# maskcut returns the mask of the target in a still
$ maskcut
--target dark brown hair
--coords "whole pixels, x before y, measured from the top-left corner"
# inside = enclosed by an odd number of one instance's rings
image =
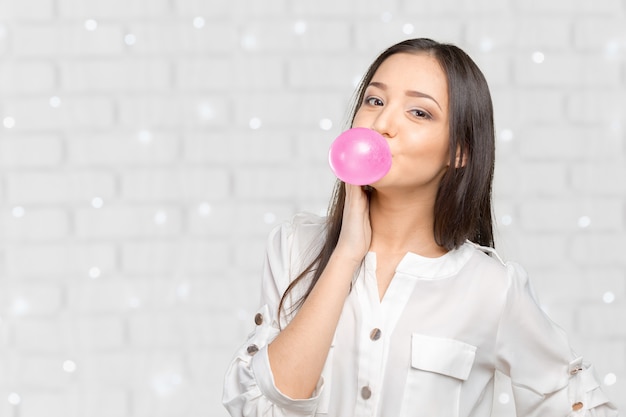
[[[484,246],[494,247],[493,233],[491,195],[495,153],[495,140],[492,101],[487,83],[481,71],[470,57],[458,47],[424,38],[403,41],[390,47],[380,54],[367,70],[356,92],[351,111],[350,125],[363,101],[365,91],[378,68],[391,55],[402,53],[430,55],[438,61],[447,77],[449,104],[449,154],[450,166],[440,182],[434,206],[434,236],[437,244],[448,250],[453,250],[468,240]],[[279,304],[279,313],[283,309],[287,295],[306,277],[312,274],[310,283],[304,294],[291,308],[293,312],[302,305],[324,270],[335,247],[341,230],[345,195],[345,183],[337,181],[329,207],[323,244],[317,256],[288,286]],[[462,167],[457,164],[457,160],[465,161]]]

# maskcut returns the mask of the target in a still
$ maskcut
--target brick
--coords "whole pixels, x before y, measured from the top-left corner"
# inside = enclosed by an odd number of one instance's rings
[[[83,238],[126,238],[149,237],[162,237],[173,236],[181,231],[182,219],[179,210],[169,207],[152,206],[148,207],[135,207],[107,206],[100,209],[78,209],[75,213],[76,236]]]
[[[222,241],[210,242],[190,240],[182,242],[149,242],[125,243],[121,248],[122,267],[125,272],[133,274],[163,274],[167,275],[183,273],[188,274],[204,274],[211,271],[228,269],[231,259],[228,246]]]
[[[169,63],[162,60],[109,60],[79,61],[64,61],[59,64],[60,82],[62,88],[69,92],[84,92],[103,93],[126,92],[151,92],[166,91],[170,86],[171,73]]]
[[[250,237],[235,247],[235,260],[234,264],[243,271],[241,276],[245,276],[249,285],[258,285],[259,280],[262,272],[263,264],[266,258],[267,242],[267,234],[264,236],[256,236]],[[256,292],[257,300],[260,295],[260,292]],[[253,305],[259,304],[258,302]]]
[[[199,329],[196,329],[179,314],[165,313],[144,312],[144,313],[135,314],[129,318],[128,331],[131,345],[135,348],[180,349],[186,344],[192,342],[194,334],[195,336]]]
[[[175,128],[179,126],[204,127],[224,127],[232,124],[230,99],[224,96],[208,95],[204,97],[199,96],[147,97],[128,97],[119,103],[119,117],[121,126],[136,128],[143,128],[147,126],[151,129],[168,128]]]
[[[19,413],[21,417],[34,417],[44,415],[51,417],[62,417],[67,416],[67,411],[69,407],[69,401],[67,395],[59,390],[51,390],[49,388],[47,393],[40,390],[24,395],[19,407]]]
[[[608,265],[617,266],[622,266],[626,265],[626,260],[623,253],[623,246],[621,243],[625,237],[626,233],[622,231],[595,233],[582,233],[572,238],[571,245],[571,258],[576,260],[578,264],[590,266],[599,266],[604,267]]]
[[[560,159],[577,160],[585,158],[619,158],[623,151],[623,143],[619,139],[617,131],[608,127],[604,129],[596,127],[578,126],[555,124],[548,126],[531,126],[520,129],[518,136],[519,150],[522,157],[527,158],[547,160],[556,158]]]
[[[461,13],[474,14],[496,14],[506,12],[510,9],[510,1],[503,1],[495,3],[488,0],[445,0],[436,2],[432,2],[425,0],[417,0],[403,3],[404,10],[410,14],[420,14],[424,15],[437,14],[457,14]]]
[[[121,27],[101,24],[93,31],[86,30],[83,22],[77,22],[72,25],[62,25],[22,24],[12,29],[12,37],[13,53],[19,56],[54,57],[77,56],[86,57],[90,56],[119,55],[124,51],[125,47],[123,39],[125,35]]]
[[[626,295],[626,277],[623,270],[616,269],[611,267],[597,268],[594,267],[588,270],[584,270],[582,274],[582,278],[585,284],[585,298],[598,302],[606,303],[604,298],[607,292],[613,293],[616,300],[623,300]]]
[[[302,52],[311,51],[322,51],[326,53],[331,53],[335,51],[343,51],[349,49],[351,45],[350,27],[341,21],[315,20],[306,22],[306,30],[303,34],[296,33],[293,22],[287,22],[275,19],[256,20],[247,25],[240,38],[241,47],[251,52],[259,52],[293,50]]]
[[[569,303],[579,303],[585,301],[586,284],[580,272],[579,268],[569,265],[555,265],[544,268],[539,268],[535,269],[531,278],[534,289],[542,304],[547,305],[566,305]],[[565,281],[568,285],[564,285]]]
[[[63,370],[63,362],[67,359],[58,354],[51,357],[22,356],[19,366],[19,383],[28,386],[35,386],[41,388],[56,388],[66,386],[71,379],[72,375]]]
[[[604,52],[604,56],[608,59],[618,59],[621,53],[626,37],[626,29],[623,23],[622,19],[616,18],[611,19],[601,18],[594,18],[592,19],[577,20],[574,24],[574,45],[578,48],[585,50],[590,50],[596,52],[600,50]]]
[[[68,288],[67,301],[69,310],[81,313],[110,313],[121,314],[141,308],[142,304],[145,300],[139,298],[132,284],[116,278],[94,280],[85,278],[87,279],[76,283]]]
[[[179,15],[188,16],[202,16],[207,17],[230,16],[260,16],[282,14],[287,10],[288,0],[267,0],[259,3],[242,0],[212,0],[210,3],[202,0],[176,0],[174,3],[174,8]]]
[[[96,417],[121,416],[129,415],[129,394],[124,390],[113,387],[104,389],[100,387],[97,389],[88,389],[81,395],[74,399],[78,404],[78,414],[86,416]]]
[[[7,194],[7,200],[12,203],[23,204],[46,203],[50,204],[67,203],[81,203],[87,206],[95,196],[106,200],[115,196],[115,180],[111,174],[92,171],[64,173],[55,172],[51,173],[38,172],[18,173],[8,174],[6,182]]]
[[[510,253],[513,255],[508,259],[520,263],[533,276],[532,272],[539,268],[543,268],[552,267],[556,265],[562,264],[568,259],[567,248],[568,239],[561,234],[551,233],[526,233],[516,237],[515,241],[509,241]]]
[[[294,143],[292,136],[288,133],[261,127],[256,130],[213,131],[205,133],[187,133],[183,139],[183,148],[185,160],[196,163],[209,163],[213,166],[225,165],[225,161],[229,161],[228,167],[234,164],[267,162],[283,162],[292,158]]]
[[[214,237],[219,236],[233,236],[258,235],[263,236],[267,235],[273,226],[290,218],[293,214],[295,209],[291,202],[281,203],[257,203],[235,204],[224,202],[211,203],[207,202],[202,205],[191,208],[188,213],[189,225],[189,234]]]
[[[343,92],[347,98],[354,89],[355,81],[359,80],[369,64],[367,61],[358,55],[354,54],[338,57],[328,57],[315,54],[310,56],[294,57],[287,62],[288,73],[288,86],[311,90],[328,89],[332,89],[337,92]]]
[[[622,124],[624,109],[626,109],[626,97],[619,91],[594,90],[576,91],[569,94],[566,104],[566,113],[569,119],[581,123],[605,123],[610,125],[617,123]]]
[[[60,312],[62,305],[62,288],[58,286],[38,283],[38,284],[24,284],[12,288],[7,295],[7,306],[9,311],[16,316],[37,316],[52,315]]]
[[[245,100],[235,100],[235,119],[238,126],[248,126],[251,118],[259,118],[263,126],[272,127],[295,127],[308,129],[319,128],[321,119],[330,119],[334,125],[342,121],[346,112],[346,97],[340,95],[315,93],[288,94],[282,93],[270,97],[266,94],[248,94]],[[288,120],[284,117],[285,113],[292,115]],[[297,112],[292,111],[297,108]]]
[[[590,3],[584,0],[555,0],[548,2],[537,0],[532,0],[523,2],[516,2],[514,8],[526,13],[533,14],[548,14],[552,13],[567,14],[582,14],[611,15],[622,11],[622,7],[619,0],[607,0],[602,2]]]
[[[81,350],[86,352],[103,351],[114,349],[119,349],[125,347],[126,341],[126,329],[124,321],[121,317],[105,316],[97,316],[81,316],[73,320],[73,332],[75,343]]]
[[[215,57],[209,58],[195,58],[177,62],[175,69],[175,85],[185,91],[201,92],[206,91],[265,91],[279,89],[283,87],[285,76],[284,62],[273,57],[269,58],[250,56],[241,56],[224,58]]]
[[[520,24],[515,18],[509,18],[495,19],[487,17],[479,19],[471,19],[467,22],[465,43],[471,46],[473,50],[480,51],[484,53],[499,52],[509,49],[515,45],[520,28]]]
[[[264,168],[244,168],[235,173],[234,181],[234,195],[238,198],[244,198],[259,201],[264,199],[275,200],[286,200],[293,197],[297,192],[301,184],[293,173],[293,169],[276,167],[271,170]]]
[[[515,82],[528,86],[548,86],[552,87],[561,86],[592,86],[601,87],[616,86],[620,84],[621,68],[619,62],[593,58],[588,56],[580,56],[553,54],[545,52],[545,61],[538,63],[533,62],[531,53],[516,58],[514,65]]]
[[[192,202],[210,200],[221,200],[229,197],[231,188],[229,172],[222,169],[198,169],[191,169],[136,171],[123,173],[121,177],[121,196],[125,201],[150,202]]]
[[[65,352],[70,348],[71,338],[70,329],[67,322],[56,320],[53,316],[37,319],[27,319],[23,318],[13,324],[14,338],[15,347],[26,353],[54,353],[59,354]],[[62,371],[63,358],[58,363],[59,371]],[[41,343],[43,339],[46,343]]]
[[[126,130],[101,133],[81,134],[69,134],[66,139],[67,161],[72,165],[79,166],[92,169],[97,166],[155,166],[172,163],[177,160],[179,153],[179,145],[177,136],[171,133],[140,128],[136,130]]]
[[[135,355],[128,349],[123,351],[117,351],[101,352],[90,355],[81,362],[81,372],[84,382],[87,386],[97,386],[99,391],[103,388],[108,390],[112,389],[119,390],[129,390],[137,380],[135,376],[135,370],[137,366]]]
[[[0,214],[0,229],[3,236],[9,241],[48,241],[54,239],[59,239],[68,236],[70,232],[68,215],[65,211],[58,209],[26,209],[22,217],[15,217],[12,213],[5,211]]]
[[[15,19],[20,20],[42,20],[54,18],[54,0],[6,0],[0,4],[0,16],[5,20],[10,21]]]
[[[626,309],[625,305],[612,304],[614,305],[585,306],[580,309],[580,327],[584,330],[587,337],[595,336],[598,337],[623,337],[626,332],[624,328],[622,320],[616,320],[617,317],[625,317]]]
[[[63,17],[75,19],[79,18],[110,19],[150,18],[166,16],[169,11],[169,4],[167,0],[110,0],[106,2],[102,2],[97,0],[59,0],[58,5],[59,15]]]
[[[539,197],[541,196],[552,197],[565,194],[568,188],[568,184],[567,165],[558,162],[528,162],[519,166],[517,172],[519,182],[517,192],[527,197]]]
[[[5,251],[7,276],[20,277],[40,276],[51,277],[70,274],[82,277],[88,277],[91,268],[96,267],[105,274],[115,270],[116,254],[113,246],[105,244],[87,244],[56,243],[52,244],[11,245]],[[38,262],[33,262],[34,258]]]
[[[492,91],[492,97],[497,118],[511,127],[533,122],[545,122],[554,123],[555,120],[561,120],[565,119],[565,105],[566,101],[564,93],[545,89],[524,88],[523,90],[499,89]],[[580,107],[578,111],[580,114]]]
[[[209,54],[229,53],[237,47],[236,26],[229,22],[221,20],[208,20],[202,28],[195,28],[192,20],[184,22],[137,23],[130,25],[128,32],[136,35],[136,42],[129,51],[134,54],[143,55],[184,54],[197,54],[205,56]]]
[[[583,163],[571,168],[572,188],[577,191],[590,195],[622,196],[626,191],[626,182],[617,179],[626,178],[626,167],[622,164],[609,163],[609,164],[597,162],[599,163]]]
[[[595,231],[603,231],[620,230],[624,229],[622,201],[616,200],[601,200],[595,199],[591,202],[578,198],[574,200],[537,200],[522,204],[520,208],[521,221],[525,230],[540,231],[560,231],[564,232],[581,230],[583,228]],[[581,227],[580,219],[587,216],[592,223],[588,226]]]
[[[512,76],[511,66],[506,56],[499,54],[486,53],[478,54],[478,53],[471,56],[483,74],[490,88],[491,89],[497,86],[503,86],[510,85]]]
[[[569,48],[570,44],[571,23],[569,19],[553,17],[549,18],[541,17],[530,17],[523,19],[471,19],[467,25],[467,42],[474,46],[486,52],[493,51],[508,51],[512,48],[517,48],[523,51],[530,48],[563,49]]]
[[[339,124],[329,131],[309,130],[302,130],[295,133],[295,142],[294,146],[296,151],[296,156],[299,161],[319,165],[328,165],[328,155],[330,147],[335,138],[344,130],[348,128],[347,121],[345,125]]]
[[[376,55],[392,45],[411,37],[426,36],[441,42],[448,42],[460,45],[464,38],[463,29],[463,21],[452,16],[443,19],[432,16],[424,17],[422,13],[415,14],[410,17],[404,14],[400,13],[388,22],[383,22],[379,19],[362,19],[355,24],[355,46],[358,51],[366,52],[370,62],[374,60]],[[406,34],[404,30],[407,24],[412,26],[414,32]],[[376,26],[376,31],[372,30],[372,26]],[[363,68],[363,74],[367,68]]]
[[[31,135],[7,135],[0,139],[0,167],[7,168],[24,168],[47,167],[53,167],[57,165],[62,161],[63,155],[63,143],[59,136],[51,134],[35,134]],[[37,152],[32,151],[37,148]]]
[[[51,63],[43,62],[15,62],[8,65],[4,65],[0,66],[0,90],[5,94],[40,93],[52,90],[55,86],[55,72]]]
[[[61,103],[58,107],[51,107],[49,96],[35,98],[16,98],[6,104],[4,115],[13,117],[15,121],[15,131],[32,130],[40,130],[88,128],[108,128],[113,124],[114,110],[112,101],[108,98],[93,96],[84,98],[80,97],[60,97]],[[39,117],[31,117],[35,113]]]

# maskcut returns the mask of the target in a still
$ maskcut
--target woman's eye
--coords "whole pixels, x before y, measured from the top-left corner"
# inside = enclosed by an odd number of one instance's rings
[[[377,106],[382,106],[383,104],[382,100],[376,97],[367,97],[365,101],[368,105]]]
[[[422,110],[416,109],[410,111],[415,117],[428,119],[431,118],[430,114]]]

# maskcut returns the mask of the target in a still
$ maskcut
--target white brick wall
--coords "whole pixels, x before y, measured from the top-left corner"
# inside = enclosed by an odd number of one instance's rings
[[[225,417],[220,401],[222,375],[233,351],[252,326],[267,233],[273,225],[300,210],[324,212],[333,181],[326,159],[328,145],[346,125],[347,109],[355,84],[372,58],[383,48],[406,37],[426,36],[459,44],[480,63],[492,87],[499,141],[495,193],[500,253],[528,268],[545,310],[568,331],[576,349],[596,365],[598,376],[617,375],[616,383],[604,386],[618,405],[625,409],[626,353],[626,213],[626,4],[623,0],[494,1],[490,0],[390,1],[325,0],[0,0],[0,417],[171,417]],[[495,403],[494,417],[514,416],[510,403]],[[507,393],[506,380],[498,392]]]

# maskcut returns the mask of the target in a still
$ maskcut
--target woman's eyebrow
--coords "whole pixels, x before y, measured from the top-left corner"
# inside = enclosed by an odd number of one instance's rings
[[[439,103],[431,96],[425,93],[419,91],[413,90],[408,90],[404,93],[408,96],[414,97],[425,98],[432,100],[438,106],[441,111],[442,109]],[[369,84],[369,86],[377,87],[378,88],[382,90],[387,90],[387,85],[381,82],[378,82],[374,81]]]

